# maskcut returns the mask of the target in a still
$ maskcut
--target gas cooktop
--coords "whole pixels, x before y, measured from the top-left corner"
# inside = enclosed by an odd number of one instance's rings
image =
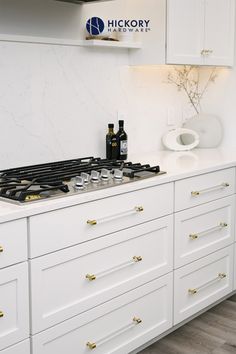
[[[55,198],[98,190],[136,181],[142,179],[166,173],[159,170],[159,166],[151,166],[148,164],[144,164],[120,161],[121,160],[111,160],[89,157],[75,159],[16,168],[13,168],[0,171],[0,199],[18,204],[33,202]]]

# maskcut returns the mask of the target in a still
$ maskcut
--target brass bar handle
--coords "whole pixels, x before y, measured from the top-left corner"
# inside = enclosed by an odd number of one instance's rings
[[[128,214],[137,213],[135,212],[139,213],[144,211],[144,207],[142,206],[135,206],[133,209],[129,210],[116,214],[102,218],[98,220],[94,219],[91,219],[87,220],[87,224],[91,226],[95,226],[96,225],[100,222],[107,221],[105,220],[110,220],[115,218],[119,218],[127,215]]]
[[[92,281],[96,280],[96,276],[93,274],[86,274],[86,279],[90,281]]]
[[[220,279],[223,279],[227,277],[228,276],[224,273],[219,273],[218,276]]]
[[[4,314],[1,310],[0,313],[0,318],[4,317]]]
[[[228,224],[224,222],[220,222],[218,226],[213,227],[201,232],[197,233],[191,233],[189,236],[190,239],[192,240],[196,240],[200,238],[202,236],[206,235],[211,232],[221,230],[224,228],[228,227]]]
[[[143,212],[144,210],[145,209],[141,206],[136,206],[135,208],[136,212]]]
[[[137,324],[141,324],[142,322],[143,321],[139,318],[135,317],[133,318],[133,322]]]
[[[121,328],[116,331],[109,334],[105,337],[95,342],[90,342],[89,340],[86,344],[86,345],[90,350],[94,350],[95,349],[99,346],[106,343],[110,340],[125,332],[138,325],[142,323],[142,320],[138,317],[133,317],[132,322],[125,326]]]
[[[0,246],[0,252],[1,254],[4,250],[2,246]]]
[[[91,226],[93,226],[97,225],[97,221],[95,220],[87,220],[87,224]]]
[[[201,290],[207,287],[208,286],[209,286],[219,280],[225,279],[227,276],[227,274],[225,273],[218,273],[217,277],[215,277],[215,278],[200,286],[196,288],[192,288],[188,289],[189,296],[190,295],[194,295],[196,294]]]
[[[230,185],[230,184],[226,182],[227,183],[222,183],[219,185],[211,187],[198,191],[192,191],[191,194],[192,197],[195,197],[200,195],[206,193],[216,190],[218,190],[229,187]]]
[[[131,265],[135,263],[138,263],[142,261],[144,259],[140,256],[134,256],[132,259],[126,262],[124,262],[118,265],[114,266],[111,268],[100,272],[95,275],[96,274],[86,274],[85,278],[90,281],[94,281],[95,280],[99,277],[101,277],[109,274],[122,269]]]
[[[90,350],[92,350],[96,348],[97,347],[96,343],[91,342],[87,342],[86,345]]]

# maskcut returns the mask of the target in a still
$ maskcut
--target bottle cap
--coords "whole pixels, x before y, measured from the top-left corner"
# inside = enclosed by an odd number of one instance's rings
[[[114,128],[114,124],[113,123],[109,123],[108,126],[108,128]]]
[[[119,120],[118,123],[119,121],[119,126],[123,127],[124,125],[124,120]]]

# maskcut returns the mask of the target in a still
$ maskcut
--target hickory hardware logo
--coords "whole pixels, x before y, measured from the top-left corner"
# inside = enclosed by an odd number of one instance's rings
[[[88,19],[86,24],[86,28],[89,34],[93,36],[103,35],[102,34],[106,28],[108,32],[112,33],[117,32],[128,32],[132,33],[141,32],[148,32],[151,30],[150,25],[150,20],[144,19],[110,19],[106,22],[102,19],[98,17],[93,17],[89,19]]]

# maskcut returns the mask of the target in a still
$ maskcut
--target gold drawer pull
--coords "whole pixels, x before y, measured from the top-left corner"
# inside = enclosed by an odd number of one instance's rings
[[[131,260],[124,262],[118,265],[114,266],[111,268],[100,272],[95,275],[96,274],[86,274],[85,278],[90,281],[93,281],[100,277],[102,277],[106,275],[108,275],[114,272],[122,269],[132,265],[136,263],[138,263],[142,261],[144,259],[140,256],[134,256]]]
[[[87,224],[92,226],[97,225],[97,221],[95,220],[87,220]]]
[[[2,246],[0,246],[0,252],[1,254],[4,250]]]
[[[89,279],[87,280],[92,281],[96,280],[96,276],[93,274],[86,274],[86,279]]]
[[[145,209],[141,206],[136,206],[138,207],[135,207],[136,212],[143,212],[144,210]]]
[[[140,325],[142,322],[142,320],[138,317],[133,317],[133,318],[132,322],[117,330],[109,334],[105,337],[95,342],[90,342],[89,340],[86,344],[86,345],[90,350],[94,350],[95,349],[99,346],[104,344],[116,337],[124,333],[132,328],[136,327],[136,325]]]
[[[211,187],[198,191],[193,191],[191,192],[191,196],[195,197],[200,195],[206,193],[216,190],[220,190],[222,189],[230,186],[230,184],[226,182],[227,183],[222,183],[219,185]]]
[[[133,319],[133,323],[134,321],[137,325],[138,324],[142,323],[142,320],[139,318],[135,317]]]
[[[103,222],[108,221],[119,218],[126,216],[130,214],[143,212],[144,211],[144,207],[142,206],[135,206],[134,208],[123,212],[112,215],[102,218],[95,220],[97,219],[91,219],[87,220],[87,224],[91,226],[94,226],[98,224]]]
[[[97,348],[96,343],[88,342],[86,344],[89,349],[92,350],[96,348],[96,346]]]
[[[4,317],[4,314],[1,310],[0,313],[0,318]]]
[[[218,226],[213,227],[201,232],[197,233],[191,233],[189,236],[190,239],[193,240],[199,239],[202,236],[204,236],[210,233],[215,231],[219,231],[228,226],[228,224],[224,222],[220,222]]]
[[[188,291],[189,295],[193,295],[197,294],[200,290],[202,290],[207,287],[211,285],[217,281],[224,279],[228,276],[227,275],[226,273],[218,273],[217,277],[196,288],[192,288],[188,289]]]

